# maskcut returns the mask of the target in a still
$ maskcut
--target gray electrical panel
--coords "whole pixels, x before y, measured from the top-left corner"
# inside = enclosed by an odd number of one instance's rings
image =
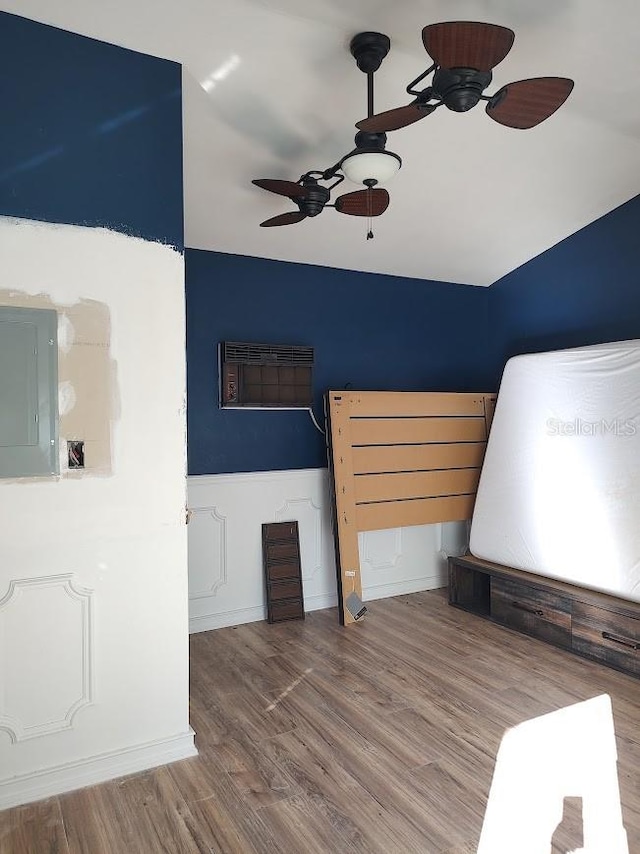
[[[58,429],[57,370],[57,316],[54,310],[0,307],[0,477],[19,477],[57,474],[59,468],[57,440]]]

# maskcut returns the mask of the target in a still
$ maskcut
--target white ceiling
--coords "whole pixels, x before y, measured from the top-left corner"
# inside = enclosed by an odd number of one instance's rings
[[[607,4],[597,0],[281,0],[12,0],[0,0],[4,10],[184,64],[185,230],[188,247],[357,270],[479,285],[490,283],[640,192],[640,53],[637,46],[640,4],[635,0]],[[387,147],[401,155],[404,167],[388,186],[392,205],[374,224],[375,240],[365,240],[366,221],[327,209],[316,218],[282,228],[260,229],[261,220],[296,207],[289,201],[252,186],[251,178],[298,179],[305,170],[328,168],[353,147],[354,123],[366,115],[366,80],[348,51],[349,40],[357,31],[376,30],[390,35],[392,48],[376,77],[376,113],[411,101],[404,87],[430,64],[420,37],[424,25],[449,20],[477,20],[509,26],[517,35],[509,56],[495,69],[491,93],[509,81],[548,74],[571,77],[577,83],[567,103],[545,123],[528,131],[508,129],[488,119],[481,105],[465,115],[441,109],[423,121],[389,135]]]

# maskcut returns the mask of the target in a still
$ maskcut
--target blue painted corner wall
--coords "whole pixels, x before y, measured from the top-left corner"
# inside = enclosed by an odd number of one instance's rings
[[[183,248],[182,108],[181,66],[0,11],[0,88],[2,103],[2,131],[0,135],[0,214],[50,222],[99,226]]]
[[[451,390],[469,391],[486,389],[490,368],[487,341],[488,290],[483,288],[378,275],[187,249],[185,254],[187,299],[188,451],[190,474],[203,474],[326,467],[325,441],[305,411],[253,411],[221,410],[218,405],[217,345],[222,340],[309,345],[315,348],[314,386],[316,418],[323,421],[323,394],[329,389]]]
[[[488,289],[367,274],[191,250],[186,253],[187,298],[189,469],[191,474],[325,466],[325,443],[305,413],[220,411],[217,404],[217,342],[224,339],[312,345],[316,350],[316,414],[322,416],[322,392],[329,388],[394,389],[490,390],[497,388],[506,360],[512,355],[640,337],[640,254],[636,235],[640,232],[640,196],[619,207],[498,281]]]
[[[636,197],[581,230],[501,279],[490,287],[489,321],[493,346],[492,385],[496,385],[506,361],[512,355],[623,340],[640,338],[640,251],[638,240],[640,229],[640,197]]]

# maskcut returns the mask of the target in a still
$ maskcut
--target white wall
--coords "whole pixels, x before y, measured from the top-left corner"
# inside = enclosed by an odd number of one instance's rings
[[[195,632],[266,619],[266,610],[262,563],[261,525],[265,522],[297,520],[299,524],[305,612],[333,606],[337,603],[334,548],[331,524],[328,475],[325,469],[203,476],[188,477],[189,523],[189,574],[190,630]],[[359,535],[363,596],[365,601],[440,587],[446,585],[446,561],[440,549],[453,553],[461,550],[466,538],[466,524],[436,525],[368,532]]]
[[[188,725],[187,566],[185,515],[185,410],[184,269],[182,256],[171,248],[103,230],[2,219],[0,223],[0,304],[55,308],[59,315],[59,337],[61,474],[57,477],[0,481],[0,808],[194,754],[193,735]],[[64,464],[66,437],[86,440],[86,471],[69,472]]]

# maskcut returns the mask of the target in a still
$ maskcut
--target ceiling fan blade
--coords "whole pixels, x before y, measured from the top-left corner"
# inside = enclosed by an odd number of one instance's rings
[[[515,36],[514,32],[508,28],[492,24],[472,22],[446,22],[431,25],[424,28],[422,32],[424,46],[427,52],[438,65],[446,69],[457,68],[467,68],[488,72],[505,58],[512,46]]]
[[[306,188],[296,183],[290,181],[273,179],[255,179],[251,182],[259,187],[274,193],[288,197],[292,199],[304,197],[306,194]]]
[[[300,211],[292,211],[271,218],[259,224],[262,227],[267,227],[280,226],[297,223],[306,218],[306,215]]]
[[[367,132],[377,133],[396,130],[407,126],[429,115],[434,111],[436,105],[421,103],[418,98],[411,104],[375,115],[356,123],[356,127]]]
[[[338,212],[355,216],[379,216],[387,209],[390,200],[388,192],[384,189],[369,189],[356,191],[342,195],[336,199],[335,208]]]
[[[511,128],[526,129],[534,127],[552,115],[565,101],[573,89],[574,83],[572,79],[556,77],[544,77],[519,81],[507,85],[496,93],[486,107],[486,113],[495,121]]]

